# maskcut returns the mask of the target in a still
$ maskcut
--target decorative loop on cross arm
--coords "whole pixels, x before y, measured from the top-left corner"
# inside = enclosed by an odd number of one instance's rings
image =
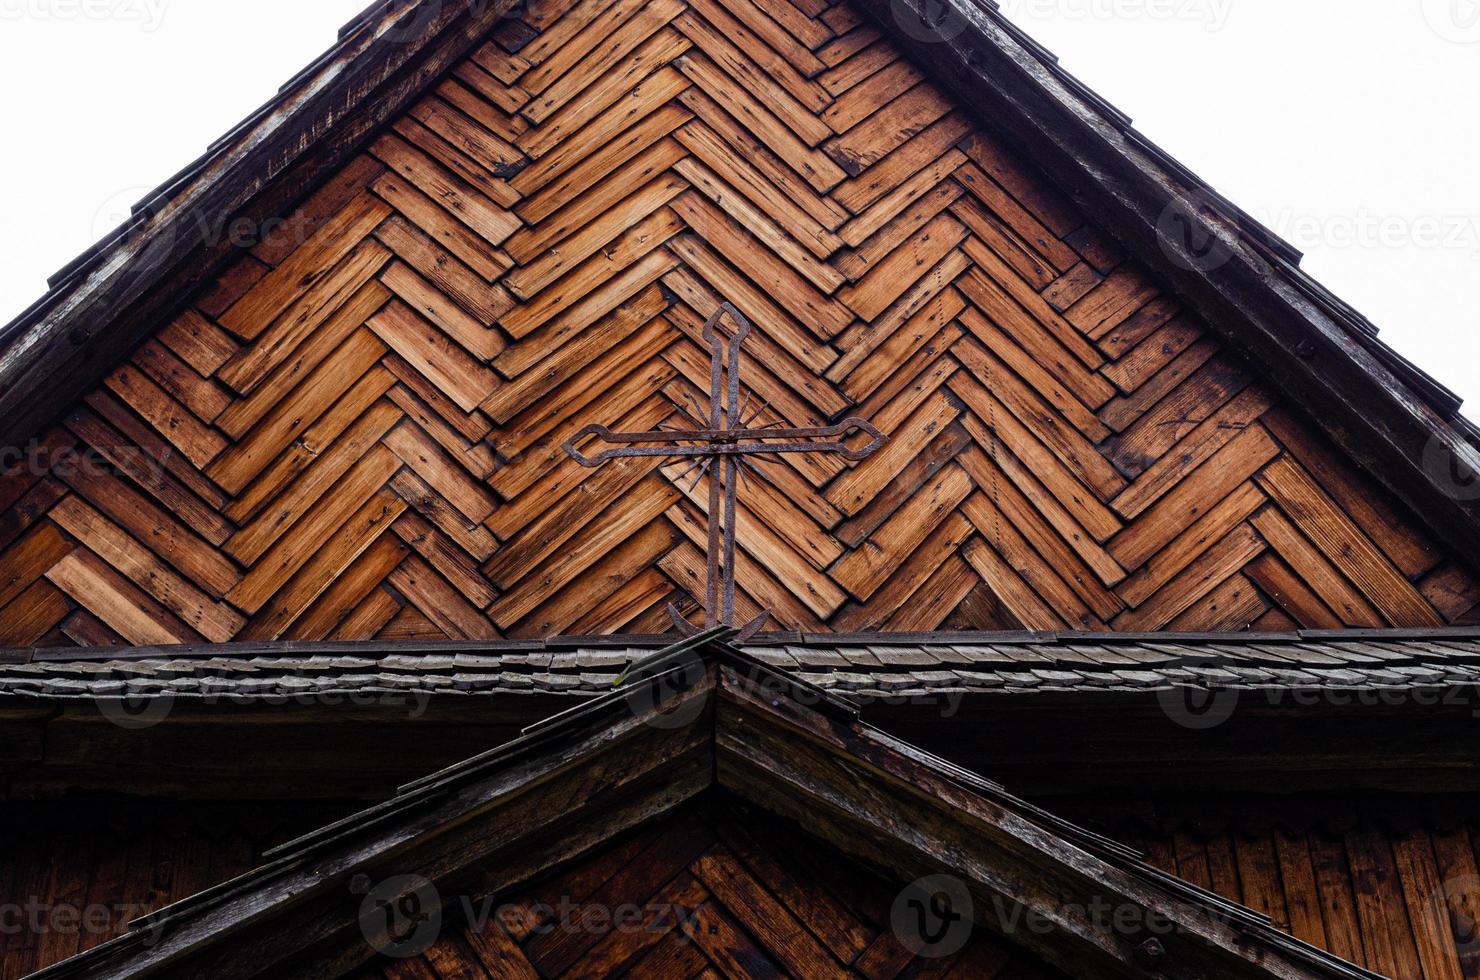
[[[694,488],[707,473],[709,480],[706,619],[705,628],[734,625],[736,528],[738,485],[753,464],[787,454],[828,453],[856,462],[866,459],[885,445],[888,439],[873,423],[854,417],[826,427],[789,428],[776,425],[752,426],[768,406],[762,405],[747,418],[740,385],[742,346],[752,330],[749,321],[732,304],[724,303],[707,322],[702,335],[711,352],[710,415],[703,428],[619,433],[597,423],[584,427],[563,445],[565,452],[583,467],[594,468],[613,461],[630,458],[663,458],[695,460],[688,473],[696,473]],[[669,611],[680,632],[691,634],[700,631],[670,604]],[[741,631],[739,641],[756,635],[769,617],[764,611]],[[719,324],[727,315],[736,322],[736,332],[727,344],[718,331]],[[577,447],[592,438],[611,447],[589,454]],[[854,449],[848,441],[859,434],[869,436],[868,441]]]

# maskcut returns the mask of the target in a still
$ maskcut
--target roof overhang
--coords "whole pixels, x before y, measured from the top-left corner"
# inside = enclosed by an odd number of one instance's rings
[[[1035,797],[1088,792],[1371,790],[1441,793],[1480,790],[1480,630],[1267,635],[1142,636],[1068,634],[776,635],[746,649],[756,659],[860,704],[871,722]],[[669,642],[663,639],[587,637],[489,644],[279,644],[133,650],[27,650],[0,653],[0,796],[23,798],[86,791],[201,799],[278,797],[308,799],[378,798],[415,774],[457,761],[470,743],[499,744],[544,717],[607,694],[624,668]]]
[[[414,875],[446,894],[493,895],[579,858],[612,838],[705,793],[730,793],[905,881],[948,872],[969,888],[982,925],[1074,975],[1133,977],[1371,977],[1367,972],[1282,934],[1263,917],[1154,870],[1133,852],[1021,801],[998,786],[861,724],[852,705],[726,646],[719,632],[666,650],[632,670],[617,691],[529,729],[519,740],[403,788],[397,798],[270,853],[264,868],[134,923],[129,935],[37,975],[45,977],[210,976],[218,980],[341,975],[368,960],[353,884],[361,875],[379,881]],[[1007,929],[989,910],[1032,909],[1035,927]],[[1108,920],[1095,911],[1105,907],[1138,912]],[[1143,926],[1163,923],[1153,937]]]

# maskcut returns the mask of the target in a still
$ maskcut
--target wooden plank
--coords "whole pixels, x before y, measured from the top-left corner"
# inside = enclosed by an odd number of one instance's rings
[[[88,467],[78,467],[59,474],[71,489],[180,572],[190,581],[214,598],[221,598],[238,583],[241,574],[214,546],[195,534],[192,525],[188,526],[151,504],[124,482],[111,474]]]
[[[1104,543],[1122,529],[1122,524],[1078,478],[1077,474],[1068,468],[979,381],[963,373],[955,374],[950,383],[951,390],[964,401],[975,417],[983,426],[979,434],[976,426],[968,421],[968,429],[986,447],[997,439],[1032,472],[1035,482],[1045,487],[1076,526],[1098,543]]]
[[[478,188],[434,159],[397,136],[385,134],[372,143],[371,151],[389,167],[434,200],[451,215],[494,246],[502,244],[521,224],[518,218]]]
[[[842,980],[849,974],[817,939],[758,881],[752,877],[729,850],[722,845],[712,848],[690,866],[691,872],[728,910],[750,926],[767,949],[792,975]]]
[[[1125,519],[1133,521],[1174,488],[1191,472],[1261,418],[1273,402],[1260,388],[1250,388],[1241,393],[1200,424],[1112,501],[1112,507]]]
[[[784,161],[817,192],[828,192],[848,175],[822,151],[814,149],[795,135],[792,130],[756,97],[728,76],[710,58],[691,50],[673,63],[691,82],[724,107],[731,117]]]
[[[126,475],[171,510],[190,522],[215,544],[229,535],[229,526],[215,510],[226,504],[227,496],[155,431],[108,391],[99,388],[83,399],[92,412],[79,408],[64,418],[63,423],[120,474]]]
[[[339,262],[390,214],[389,207],[372,195],[362,194],[301,246],[218,318],[218,324],[245,339],[254,339],[321,278],[338,266]]]
[[[743,197],[735,193],[720,176],[700,162],[691,159],[678,162],[676,168],[714,207],[703,205],[691,194],[678,201],[677,210],[692,227],[714,245],[723,247],[726,242],[734,242],[750,250],[757,240],[786,264],[769,263],[769,267],[781,276],[776,289],[784,289],[799,275],[820,293],[830,295],[846,282],[843,275],[811,254],[794,238]],[[812,292],[791,286],[796,295],[806,301],[809,322],[815,319],[823,336],[832,336],[852,322],[852,315],[840,306]],[[732,258],[744,264],[745,255],[740,252],[729,252]]]
[[[592,329],[559,346],[543,361],[520,374],[512,380],[495,388],[482,407],[495,422],[505,423],[537,399],[549,393],[632,338],[639,349],[650,352],[662,349],[662,339],[673,336],[670,326],[655,319],[668,305],[659,288],[653,285],[621,304]]]
[[[1118,618],[1115,624],[1117,630],[1131,632],[1147,632],[1161,629],[1190,607],[1227,581],[1265,551],[1266,545],[1247,524],[1240,524],[1223,539],[1207,549],[1157,592]]]
[[[40,524],[0,555],[0,606],[9,603],[28,589],[54,565],[73,552],[74,545],[58,533],[52,524]]]
[[[908,556],[954,509],[964,502],[974,489],[969,478],[959,466],[951,465],[944,469],[872,536],[868,544],[847,554],[831,569],[831,577],[860,600],[867,600]]]
[[[507,344],[499,332],[487,324],[481,323],[461,309],[444,294],[404,263],[394,262],[381,274],[381,282],[402,301],[456,342],[478,362],[487,362],[505,349]]]
[[[151,340],[136,351],[132,358],[134,363],[169,395],[180,403],[196,418],[207,424],[214,422],[231,403],[231,396],[172,352],[158,340]]]
[[[603,112],[619,104],[633,91],[661,73],[672,70],[666,67],[691,48],[690,41],[673,31],[663,30],[644,41],[631,56],[615,64],[582,93],[580,98],[571,101],[540,125],[527,131],[518,140],[520,147],[536,161],[536,167],[563,143],[603,116]],[[671,85],[673,80],[669,79],[659,85]]]
[[[1384,622],[1379,613],[1324,555],[1277,509],[1270,509],[1256,516],[1253,522],[1262,535],[1296,573],[1295,582],[1315,592],[1326,606],[1333,610],[1340,624],[1353,627],[1380,628]],[[1322,618],[1318,609],[1305,604],[1300,608],[1314,618]],[[1301,594],[1285,590],[1299,601]]]
[[[540,191],[584,162],[596,149],[605,145],[676,97],[689,86],[688,80],[672,66],[665,66],[647,77],[563,142],[513,178],[510,183],[518,193],[527,197]],[[672,130],[660,126],[656,129],[663,134]],[[670,116],[675,125],[681,120],[676,116]],[[682,56],[674,64],[684,61]]]
[[[209,377],[239,349],[239,345],[225,332],[195,309],[185,311],[158,332],[155,338],[203,376]]]
[[[1394,626],[1443,626],[1443,621],[1415,589],[1336,506],[1307,473],[1288,457],[1282,457],[1260,477],[1260,484],[1297,526],[1301,527],[1324,554],[1339,565],[1365,596]]]
[[[685,156],[685,149],[672,137],[664,137],[636,154],[632,159],[620,165],[607,177],[566,203],[556,211],[512,236],[504,247],[518,262],[527,264],[537,259],[551,247],[598,220],[614,206],[631,193],[631,188],[648,185]]]
[[[490,286],[472,269],[398,215],[376,231],[377,239],[441,291],[447,294],[482,323],[494,323],[515,304],[515,300],[501,285]]]
[[[642,228],[634,235],[629,231],[615,246],[587,260],[535,300],[501,318],[501,326],[520,341],[495,359],[494,364],[507,377],[515,376],[543,358],[571,336],[575,336],[676,266],[679,260],[662,247],[663,238],[650,238]]]
[[[481,524],[467,519],[420,477],[408,470],[402,470],[393,476],[389,485],[394,492],[404,500],[424,518],[449,538],[461,549],[477,561],[487,560],[496,550],[497,544],[492,534]]]
[[[546,250],[536,259],[505,277],[505,286],[521,299],[530,299],[622,236],[652,242],[664,241],[681,231],[682,224],[672,211],[665,207],[688,188],[687,182],[675,173],[664,173],[560,243]]]
[[[538,125],[594,85],[601,76],[618,64],[630,58],[638,47],[672,21],[684,8],[675,0],[656,3],[613,3],[576,38],[559,50],[555,55],[521,77],[520,86],[534,97],[519,111],[530,122]]]
[[[455,256],[486,281],[491,282],[509,269],[512,263],[508,256],[454,218],[418,188],[397,174],[388,172],[376,181],[372,190],[418,229],[450,254]]]
[[[554,635],[579,635],[574,625],[587,619],[593,610],[593,603],[606,600],[650,569],[679,543],[678,533],[665,521],[657,521],[643,528],[596,561],[587,572],[541,605],[509,631],[511,637],[542,637]]]
[[[366,601],[376,594],[387,595],[380,587],[383,581],[408,553],[407,547],[389,535],[378,536],[372,545],[344,570],[282,636],[288,641],[319,641],[347,630],[353,632],[363,630],[362,626],[351,621],[357,616],[371,615],[372,610],[364,608]]]
[[[356,510],[388,481],[401,464],[394,453],[382,446],[378,446],[363,458],[287,533],[281,537],[225,597],[232,605],[250,614],[258,613],[288,580],[313,559],[319,545],[333,539],[334,533],[353,517]]]
[[[350,500],[351,506],[358,506],[342,524],[330,527],[325,543],[312,552],[308,559],[258,608],[241,635],[241,640],[264,641],[281,638],[323,596],[328,593],[354,563],[380,539],[406,508],[405,502],[389,490],[383,488],[362,500]]]
[[[326,452],[340,436],[395,384],[395,377],[378,365],[370,370],[344,394],[253,482],[226,507],[227,515],[241,524],[249,522],[280,494],[294,478]]]
[[[484,639],[497,639],[499,635],[491,622],[474,607],[429,565],[415,555],[406,559],[389,577],[389,582],[417,608],[442,630],[449,638],[465,640]]]
[[[76,496],[69,496],[55,506],[48,516],[95,555],[179,617],[183,623],[213,643],[226,643],[233,639],[245,623],[245,619],[225,604],[213,600],[162,562],[135,539]]]
[[[433,323],[399,300],[393,300],[365,324],[381,341],[419,371],[427,376],[438,389],[444,392],[464,411],[470,412],[476,409],[495,387],[496,376],[466,353],[465,349],[456,345]]]
[[[762,72],[813,113],[823,110],[832,99],[827,90],[800,67],[739,20],[717,0],[691,0],[689,7],[710,29],[709,35],[728,39],[759,67]],[[692,17],[680,17],[677,26],[682,30],[688,27]],[[707,49],[709,45],[694,39]]]
[[[380,401],[351,425],[324,455],[313,460],[293,483],[250,523],[245,525],[222,549],[243,564],[251,566],[316,503],[320,500],[347,471],[377,444],[403,418],[403,413],[390,403]]]
[[[1255,425],[1241,434],[1191,474],[1174,490],[1111,541],[1108,550],[1125,568],[1137,569],[1196,520],[1209,511],[1279,454],[1279,449],[1261,426]]]
[[[838,411],[846,402],[815,376],[815,372],[822,372],[837,361],[835,352],[801,324],[769,291],[755,286],[697,235],[684,234],[670,242],[670,252],[686,266],[685,273],[664,280],[672,288],[675,280],[691,281],[689,273],[700,277],[713,289],[714,298],[724,297],[741,311],[756,329],[754,347],[762,349],[771,344],[784,354],[770,362],[772,370],[787,381],[793,389],[820,407]],[[707,319],[720,305],[716,302],[704,302],[680,287],[676,291]]]
[[[370,331],[361,328],[306,378],[293,394],[276,405],[246,438],[230,447],[208,467],[206,472],[218,485],[232,493],[240,493],[296,438],[374,366],[387,349]]]
[[[838,137],[827,146],[828,154],[841,164],[848,176],[857,176],[917,134],[946,115],[953,107],[930,83],[922,83],[892,101],[860,123]]]
[[[691,119],[693,114],[678,105],[669,104],[639,118],[630,128],[616,132],[602,145],[592,146],[581,161],[558,178],[548,182],[537,192],[529,192],[524,202],[517,206],[517,213],[533,228],[563,208],[572,205],[584,194],[594,192],[607,185],[613,173],[649,150]]]
[[[955,177],[989,213],[995,216],[1026,246],[1053,265],[1061,273],[1066,272],[1078,263],[1080,257],[1050,230],[975,163],[968,163],[957,169]],[[1072,311],[1065,316],[1084,333],[1091,333],[1076,320]],[[1098,287],[1090,296],[1100,292],[1104,287]]]
[[[491,515],[498,505],[492,493],[480,482],[476,480],[419,427],[409,422],[403,422],[384,438],[384,444],[407,466],[433,488],[471,522],[481,523]]]
[[[135,586],[101,559],[84,549],[78,549],[65,556],[46,572],[47,579],[78,603],[88,609],[132,644],[139,646],[180,644],[200,641],[200,636],[185,626],[167,610]]]
[[[999,402],[1039,441],[1059,458],[1063,464],[1103,500],[1111,500],[1126,487],[1126,482],[1088,439],[1076,429],[1069,427],[1054,408],[973,338],[964,338],[952,350],[974,377],[990,389]]]
[[[373,239],[363,242],[333,270],[311,288],[304,297],[250,345],[244,348],[218,372],[218,377],[241,395],[250,395],[281,365],[286,362],[327,323],[329,332],[338,332],[352,325],[344,321],[359,315],[366,297],[362,290],[390,257],[390,253]]]
[[[814,109],[795,98],[773,73],[759,66],[726,35],[701,17],[686,14],[675,22],[675,26],[746,91],[761,99],[766,107],[777,116],[804,145],[815,148],[833,135],[833,131]],[[770,52],[769,63],[791,67],[785,60]],[[757,44],[751,48],[766,52],[765,46]]]
[[[114,371],[105,382],[109,389],[137,412],[163,437],[197,467],[205,467],[218,457],[226,447],[226,440],[172,397],[161,387],[135,368],[126,365]]]
[[[246,397],[233,403],[217,421],[217,426],[234,439],[240,439],[286,398],[378,310],[390,299],[390,293],[378,283],[368,282],[323,324]]]

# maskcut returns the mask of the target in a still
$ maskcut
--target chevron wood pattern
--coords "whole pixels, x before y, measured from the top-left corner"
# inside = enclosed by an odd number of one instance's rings
[[[809,0],[539,0],[489,39],[134,354],[0,479],[0,644],[145,644],[256,639],[486,638],[665,630],[667,601],[692,610],[701,582],[707,488],[678,481],[679,469],[636,461],[590,473],[565,458],[559,444],[589,421],[627,429],[693,422],[708,379],[701,324],[722,299],[735,303],[757,326],[745,369],[760,422],[810,426],[861,413],[892,436],[889,447],[862,464],[800,456],[767,468],[745,490],[739,519],[741,612],[769,607],[780,627],[816,631],[969,629],[1214,630],[1437,625],[1477,618],[1480,578],[1337,453],[1104,234],[942,94],[846,5]]]
[[[443,977],[531,979],[560,977],[709,978],[789,977],[886,980],[898,977],[1022,980],[1061,980],[1063,975],[980,929],[953,955],[935,958],[915,956],[895,931],[890,910],[900,887],[873,875],[852,859],[765,820],[757,827],[730,816],[685,812],[578,863],[575,867],[520,894],[483,903],[497,912],[484,921],[447,933],[420,958],[382,962],[354,975],[355,980],[430,980]],[[638,925],[580,927],[579,922],[611,922],[612,910],[628,910]],[[565,908],[563,918],[550,913]]]

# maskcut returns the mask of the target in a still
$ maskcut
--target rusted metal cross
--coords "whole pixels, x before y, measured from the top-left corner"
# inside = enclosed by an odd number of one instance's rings
[[[615,433],[603,425],[588,425],[563,445],[567,454],[589,469],[620,458],[673,458],[694,460],[695,486],[706,472],[709,476],[707,573],[704,629],[734,625],[736,529],[738,490],[746,466],[783,454],[832,453],[853,461],[864,460],[883,446],[887,437],[869,422],[853,417],[831,426],[811,428],[749,427],[766,406],[746,417],[741,397],[741,350],[752,326],[733,305],[725,303],[708,321],[702,336],[712,353],[709,419],[703,429],[665,429],[635,433]],[[615,447],[590,455],[581,452],[576,446],[591,436]],[[671,603],[668,609],[679,632],[690,635],[699,632]],[[769,614],[764,612],[742,630],[739,639],[751,638],[765,625]],[[727,345],[718,328],[726,314],[736,322],[735,332]],[[870,441],[859,449],[850,448],[845,440],[858,433],[869,435]]]

